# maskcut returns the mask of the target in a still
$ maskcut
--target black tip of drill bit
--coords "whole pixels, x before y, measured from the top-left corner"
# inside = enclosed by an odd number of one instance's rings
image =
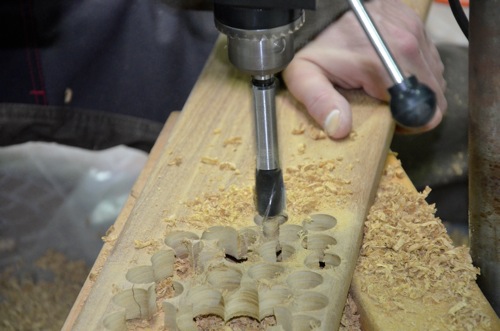
[[[267,217],[273,217],[281,214],[285,207],[285,191],[283,177],[281,169],[274,169],[270,170],[256,170],[256,197],[257,209],[260,216]]]

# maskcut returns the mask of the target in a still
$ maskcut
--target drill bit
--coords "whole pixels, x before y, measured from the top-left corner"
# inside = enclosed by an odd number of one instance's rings
[[[278,147],[275,98],[276,82],[274,75],[267,75],[263,76],[253,76],[252,82],[253,88],[256,134],[257,153],[256,176],[256,196],[257,210],[260,216],[265,220],[282,214],[285,207],[285,191],[282,172],[280,167]]]

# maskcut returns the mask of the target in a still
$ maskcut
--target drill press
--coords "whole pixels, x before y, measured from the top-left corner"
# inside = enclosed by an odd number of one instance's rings
[[[316,0],[277,0],[273,1],[259,0],[214,0],[214,15],[217,28],[227,36],[228,53],[230,62],[241,71],[251,75],[255,120],[257,154],[256,175],[256,200],[257,210],[264,225],[268,219],[284,215],[285,203],[285,191],[279,157],[277,133],[275,95],[278,83],[275,74],[283,70],[293,58],[294,54],[293,34],[304,22],[304,9],[314,9]]]
[[[227,47],[230,62],[241,71],[251,75],[255,117],[257,149],[256,182],[256,200],[258,215],[257,223],[262,223],[266,235],[266,226],[272,228],[270,236],[276,237],[278,224],[286,221],[285,208],[285,191],[279,157],[277,135],[275,95],[277,84],[275,74],[283,70],[291,61],[294,55],[293,35],[304,23],[304,10],[309,9],[315,10],[317,0],[214,0],[214,13],[216,28],[227,36]],[[436,97],[432,90],[417,81],[414,76],[405,78],[360,0],[347,0],[350,6],[378,54],[394,84],[389,90],[391,97],[391,110],[393,117],[399,125],[408,128],[416,128],[426,125],[433,117],[436,111]]]

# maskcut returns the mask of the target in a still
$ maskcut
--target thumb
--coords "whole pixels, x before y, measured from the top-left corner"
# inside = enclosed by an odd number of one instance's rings
[[[283,73],[284,80],[289,90],[299,102],[305,106],[310,115],[314,118],[316,122],[322,126],[327,135],[333,139],[340,139],[345,137],[350,133],[352,125],[352,116],[350,106],[348,102],[333,86],[322,69],[313,63],[306,60],[296,59],[296,61],[292,61]]]

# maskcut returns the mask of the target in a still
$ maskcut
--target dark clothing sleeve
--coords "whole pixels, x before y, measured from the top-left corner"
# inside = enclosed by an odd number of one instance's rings
[[[77,0],[73,1],[51,0],[38,1],[28,0],[4,0],[0,5],[0,101],[3,105],[0,114],[0,146],[36,139],[50,140],[50,130],[45,130],[49,124],[63,129],[66,121],[69,128],[75,124],[74,120],[86,113],[84,122],[89,124],[104,121],[116,135],[123,126],[122,122],[129,123],[135,117],[141,123],[145,120],[163,124],[171,111],[182,108],[200,73],[218,35],[213,20],[212,12],[186,9],[190,5],[198,9],[204,7],[199,0],[180,1],[110,0]],[[306,24],[297,34],[298,45],[303,46],[345,9],[344,1],[318,0],[318,12],[306,12]],[[91,137],[93,131],[102,135],[102,125],[99,130],[90,128],[85,136],[76,136],[80,130],[75,130],[75,142],[91,139],[89,145],[96,149],[109,145],[94,143],[102,140]],[[130,143],[130,137],[117,137],[111,141]],[[60,135],[54,134],[54,140],[59,141]],[[29,113],[33,122],[27,125]],[[70,140],[64,138],[63,143],[72,144]],[[113,130],[113,121],[119,129]]]

